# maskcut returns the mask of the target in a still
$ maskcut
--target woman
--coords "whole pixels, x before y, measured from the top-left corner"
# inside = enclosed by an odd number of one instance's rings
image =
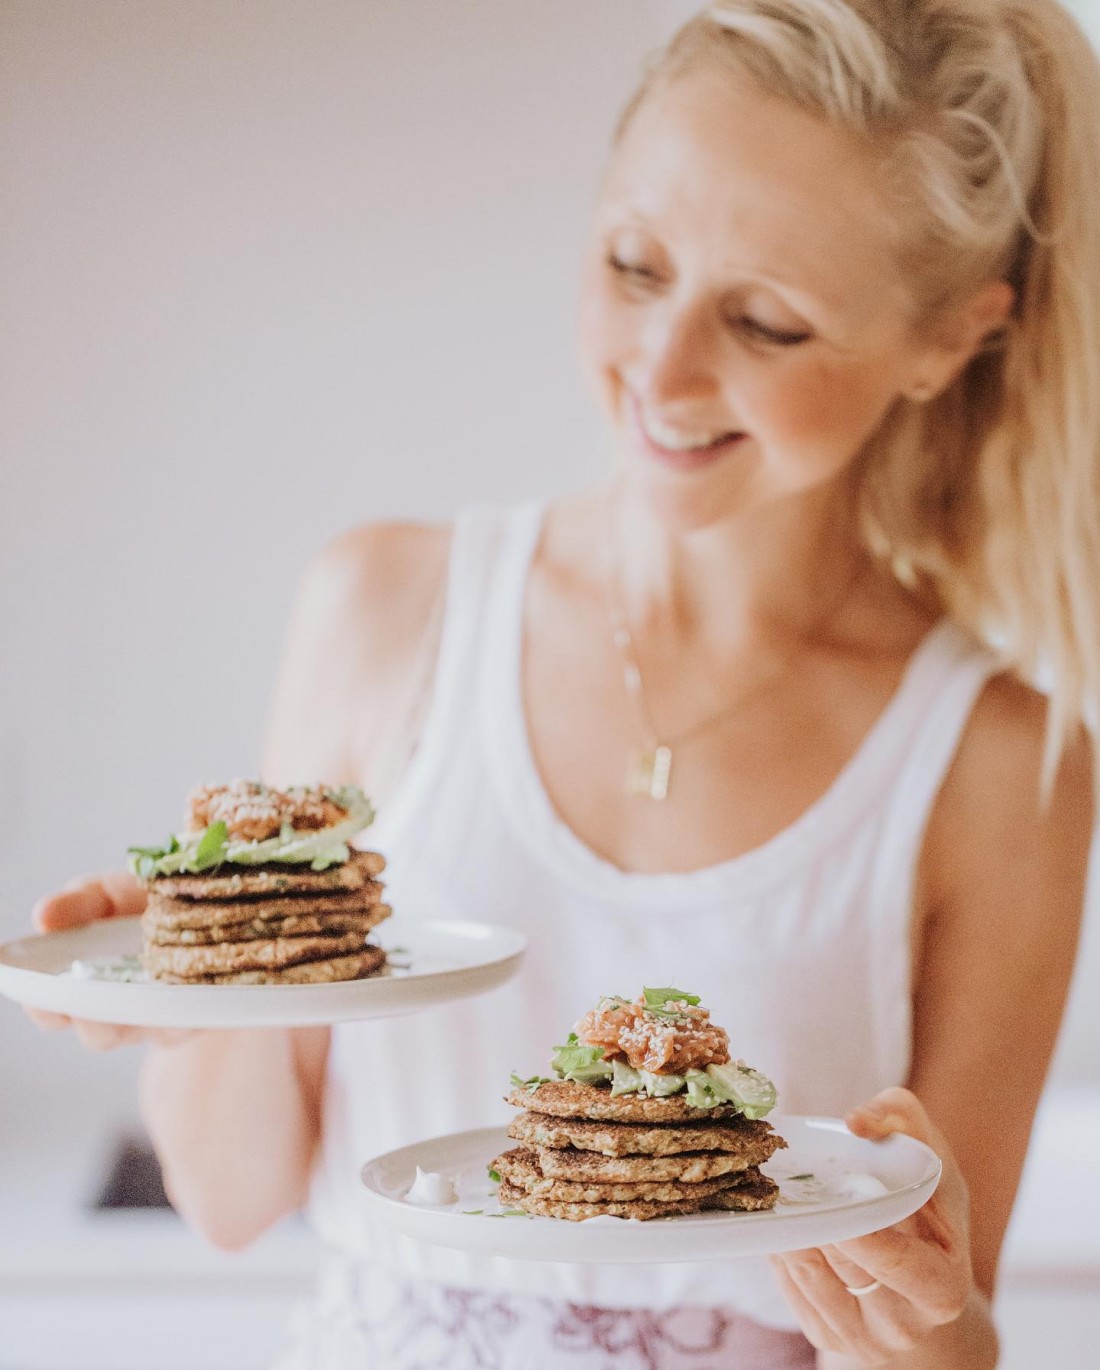
[[[1072,970],[1092,818],[1090,750],[1080,720],[1097,691],[1100,219],[1090,192],[1100,178],[1097,63],[1055,0],[727,0],[690,22],[659,57],[621,121],[600,198],[582,288],[582,357],[613,434],[618,470],[609,485],[545,508],[466,511],[452,528],[381,526],[351,532],[318,559],[297,601],[272,714],[264,778],[364,783],[379,800],[392,903],[404,915],[476,917],[522,926],[532,945],[517,981],[482,1000],[408,1019],[324,1029],[154,1037],[143,1079],[144,1110],[175,1204],[211,1240],[236,1248],[306,1200],[336,1255],[286,1354],[287,1365],[634,1367],[993,1366],[998,1351],[990,1308],[998,1256]],[[553,1041],[602,993],[670,983],[700,991],[741,1054],[776,1078],[784,1111],[843,1114],[868,1138],[901,1130],[931,1143],[946,1163],[941,1189],[919,1215],[873,1237],[763,1262],[627,1268],[500,1265],[387,1239],[356,1206],[357,1165],[387,1147],[499,1118],[509,1070],[541,1070]],[[130,881],[110,876],[43,901],[41,926],[66,926],[142,907]],[[81,1024],[85,1044],[106,1047],[141,1033]],[[1051,672],[1051,704],[1027,684],[1042,661]]]

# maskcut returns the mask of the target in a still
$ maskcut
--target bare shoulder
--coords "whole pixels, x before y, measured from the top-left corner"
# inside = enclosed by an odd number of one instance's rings
[[[292,610],[270,707],[263,770],[270,779],[289,781],[312,776],[334,782],[363,783],[363,752],[370,747],[372,732],[382,732],[400,716],[444,592],[451,536],[449,525],[381,523],[357,528],[339,536],[316,556],[303,576]]]
[[[1048,715],[1047,697],[1006,673],[991,678],[977,701],[932,817],[930,839],[953,834],[952,840],[939,843],[939,869],[947,886],[992,865],[1002,873],[1002,878],[1024,879],[1025,887],[1062,869],[1076,881],[1086,862],[1093,822],[1093,744],[1083,729],[1069,740],[1059,759],[1049,796],[1044,798],[1041,787]]]
[[[324,548],[308,567],[299,592],[299,604],[330,627],[353,627],[366,639],[382,637],[396,649],[405,639],[419,640],[443,583],[451,536],[450,525],[393,522],[367,525],[344,532]]]

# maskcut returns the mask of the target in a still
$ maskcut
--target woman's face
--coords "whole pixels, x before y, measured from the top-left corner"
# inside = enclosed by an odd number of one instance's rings
[[[582,290],[581,335],[584,366],[612,423],[627,478],[667,513],[696,524],[822,488],[840,477],[901,392],[918,378],[923,360],[907,298],[892,262],[890,219],[877,191],[871,158],[852,137],[765,92],[748,78],[703,68],[682,76],[642,101],[616,149],[601,194]]]

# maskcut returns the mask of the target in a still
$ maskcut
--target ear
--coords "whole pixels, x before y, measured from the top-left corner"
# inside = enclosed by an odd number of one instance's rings
[[[946,308],[925,329],[926,345],[911,382],[903,391],[908,398],[926,402],[943,392],[959,375],[988,338],[1008,322],[1015,304],[1016,292],[1005,280],[993,280],[988,282],[962,301]]]

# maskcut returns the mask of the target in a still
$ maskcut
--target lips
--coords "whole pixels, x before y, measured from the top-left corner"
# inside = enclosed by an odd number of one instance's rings
[[[656,423],[645,423],[639,403],[635,398],[631,405],[632,426],[635,439],[646,455],[668,468],[681,471],[695,471],[714,464],[735,449],[748,436],[740,431],[731,431],[697,445],[681,445],[691,442],[691,434],[678,435],[678,445],[670,445],[674,430],[669,429],[669,440],[664,440],[663,426],[655,433]]]

